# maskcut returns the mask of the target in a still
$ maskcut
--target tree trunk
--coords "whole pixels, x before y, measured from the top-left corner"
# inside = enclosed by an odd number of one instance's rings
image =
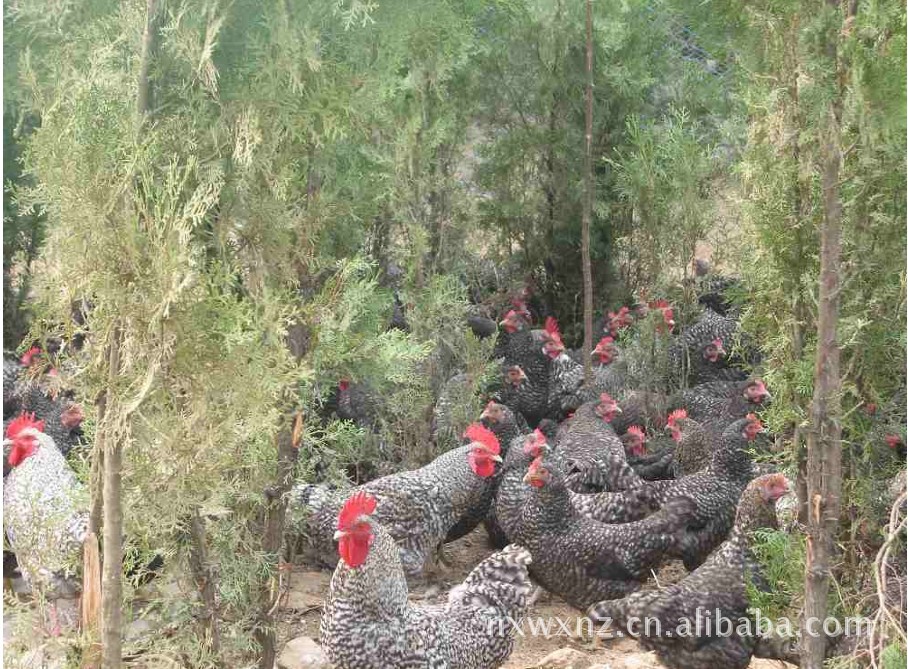
[[[216,597],[216,580],[214,572],[208,560],[206,531],[205,524],[197,508],[193,513],[190,523],[190,546],[189,561],[194,580],[199,591],[203,610],[201,618],[202,625],[201,636],[205,641],[208,649],[216,662],[220,665],[220,649],[219,622]]]
[[[831,29],[826,33],[825,54],[829,65],[836,73],[836,92],[830,103],[827,130],[822,153],[823,220],[820,232],[820,272],[817,347],[814,376],[814,393],[810,411],[810,424],[807,442],[808,529],[805,586],[805,604],[802,638],[801,667],[805,669],[822,669],[826,653],[827,641],[821,627],[827,616],[830,573],[841,504],[842,463],[841,440],[841,401],[840,352],[837,340],[840,286],[842,207],[839,182],[842,163],[841,124],[844,89],[843,69],[838,60],[838,30]],[[839,9],[839,0],[827,0],[828,6]]]
[[[122,446],[119,429],[111,415],[109,394],[106,400],[105,423],[100,426],[98,438],[102,440],[104,455],[103,486],[103,530],[102,601],[101,605],[102,615],[101,637],[102,647],[102,665],[104,669],[120,669],[121,664],[122,596],[122,539],[123,521],[121,505],[121,486]],[[119,374],[121,333],[119,327],[115,327],[109,348],[108,367],[108,382],[111,387]]]
[[[258,623],[255,630],[255,638],[261,649],[259,669],[273,669],[276,656],[276,641],[273,612],[280,595],[278,574],[280,551],[282,546],[288,494],[292,486],[294,468],[298,454],[302,425],[302,414],[298,413],[291,417],[292,425],[281,429],[276,438],[278,455],[276,485],[265,491],[266,502],[262,546],[262,550],[273,561],[271,575],[262,592],[262,600]]]
[[[586,116],[585,139],[584,192],[582,216],[582,260],[584,295],[584,339],[583,350],[585,383],[589,385],[592,381],[592,316],[593,306],[591,261],[590,256],[590,232],[593,196],[592,151],[593,74],[592,67],[593,55],[592,0],[586,0]]]

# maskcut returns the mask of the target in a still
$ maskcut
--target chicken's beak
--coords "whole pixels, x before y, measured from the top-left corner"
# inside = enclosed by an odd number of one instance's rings
[[[619,406],[615,405],[614,410],[615,412],[619,414],[623,413],[623,411]]]
[[[10,439],[4,439],[3,441],[3,445],[4,449],[6,447],[14,444],[14,440]]]
[[[503,458],[499,455],[489,455],[490,459],[494,461],[499,463],[503,462]]]
[[[339,541],[346,534],[343,530],[338,530],[334,533],[333,537],[334,541]]]
[[[540,480],[538,476],[535,473],[528,471],[523,478],[523,482],[531,485],[536,482]]]

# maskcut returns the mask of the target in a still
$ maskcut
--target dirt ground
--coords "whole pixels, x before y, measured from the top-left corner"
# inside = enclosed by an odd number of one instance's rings
[[[576,668],[605,665],[613,669],[656,669],[662,667],[653,653],[644,652],[633,639],[625,638],[605,639],[594,646],[592,640],[576,637],[576,627],[571,624],[571,636],[554,624],[551,635],[518,636],[515,650],[507,663],[502,666],[506,669],[527,669],[538,666],[540,661],[559,649],[575,649],[586,656],[590,662],[582,661]],[[299,636],[307,636],[317,640],[323,598],[328,588],[331,572],[295,568],[290,577],[289,591],[280,608],[279,640],[281,644]],[[471,534],[447,546],[445,551],[452,568],[432,580],[430,598],[426,598],[426,586],[414,587],[410,598],[415,602],[441,603],[449,589],[462,581],[471,569],[494,551],[488,543],[483,529],[479,528]],[[580,613],[556,597],[545,593],[529,612],[530,616],[557,618],[563,621],[573,621]],[[685,572],[680,563],[672,563],[663,567],[657,574],[658,583],[663,586],[683,578]],[[749,669],[784,669],[791,666],[782,662],[754,659]]]

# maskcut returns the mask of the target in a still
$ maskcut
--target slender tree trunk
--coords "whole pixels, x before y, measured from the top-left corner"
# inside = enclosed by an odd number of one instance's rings
[[[272,575],[262,593],[261,609],[254,636],[262,649],[259,664],[259,669],[273,669],[276,656],[276,638],[274,626],[274,609],[280,595],[277,576],[282,545],[287,504],[287,497],[293,482],[293,474],[298,452],[302,428],[302,414],[298,413],[288,419],[289,426],[281,429],[276,438],[278,455],[276,484],[265,491],[266,503],[262,545],[263,552],[273,560]]]
[[[818,334],[814,378],[815,383],[807,442],[808,530],[805,584],[805,607],[802,634],[801,668],[806,669],[822,669],[828,643],[821,629],[828,612],[829,580],[841,505],[842,462],[841,439],[841,401],[840,352],[837,340],[840,284],[842,218],[842,206],[839,182],[842,164],[841,125],[844,90],[843,69],[838,60],[838,30],[828,30],[825,47],[828,66],[835,69],[836,93],[831,100],[822,157],[823,220],[820,233],[820,268]],[[829,6],[838,10],[840,0],[827,0]]]
[[[583,350],[585,383],[589,385],[592,381],[592,313],[593,309],[592,276],[590,253],[590,232],[593,196],[592,149],[593,95],[593,72],[592,68],[593,56],[592,0],[586,0],[586,102],[584,192],[582,218],[582,255],[584,298],[584,339]]]
[[[122,662],[122,553],[123,515],[121,494],[123,445],[122,440],[122,428],[116,417],[116,406],[111,418],[111,402],[117,402],[116,398],[111,398],[110,391],[119,375],[122,334],[120,326],[115,325],[108,353],[108,389],[103,398],[105,424],[101,426],[99,437],[103,442],[103,548],[101,614],[102,669],[120,669]],[[140,135],[151,110],[150,62],[155,48],[157,33],[156,19],[157,0],[147,0],[146,22],[143,34],[136,107],[136,132]],[[94,499],[92,512],[96,511]]]
[[[101,638],[102,646],[102,665],[104,669],[120,669],[121,664],[122,598],[122,533],[123,523],[121,498],[122,443],[120,439],[120,429],[111,418],[110,405],[111,397],[106,398],[105,424],[100,426],[98,438],[102,440],[104,455],[103,486],[103,535],[102,594],[101,608],[102,612]],[[121,332],[118,325],[114,330],[109,348],[108,367],[108,384],[112,387],[119,373]]]
[[[215,660],[220,664],[220,643],[218,610],[216,596],[217,587],[215,574],[208,560],[207,541],[206,530],[204,521],[196,508],[191,518],[189,531],[190,537],[190,546],[189,561],[194,580],[200,595],[202,606],[202,637],[205,641],[209,651]]]

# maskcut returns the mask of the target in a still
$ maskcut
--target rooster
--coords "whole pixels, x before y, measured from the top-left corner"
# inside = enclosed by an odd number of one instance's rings
[[[688,417],[686,409],[678,409],[669,414],[666,427],[672,438],[677,444],[673,465],[673,476],[680,479],[684,476],[698,472],[708,466],[714,449],[718,442],[716,436],[703,428],[700,423]]]
[[[8,457],[11,470],[3,485],[3,521],[7,539],[26,582],[52,600],[51,616],[54,634],[59,634],[55,599],[73,596],[79,587],[72,577],[79,560],[80,550],[87,535],[88,517],[86,492],[52,440],[44,431],[44,421],[36,420],[34,414],[22,414],[7,425],[3,447],[11,446]]]
[[[748,618],[747,582],[751,580],[759,581],[757,564],[749,550],[749,539],[756,529],[777,527],[775,502],[789,492],[789,485],[782,474],[768,474],[755,479],[745,489],[738,504],[732,534],[703,564],[681,581],[664,589],[635,593],[623,599],[601,602],[591,607],[589,614],[592,620],[612,623],[617,629],[639,635],[641,647],[654,651],[661,662],[670,669],[699,669],[703,667],[721,667],[731,669],[743,669],[748,666],[759,641],[757,636],[741,635],[739,622]],[[707,613],[730,620],[733,632],[729,635],[718,635],[714,626],[696,628],[694,621]],[[689,634],[683,635],[673,633],[682,628],[686,619]],[[641,623],[657,620],[659,625]],[[749,629],[755,629],[752,620]]]
[[[491,505],[497,463],[501,462],[499,441],[493,433],[479,424],[472,424],[464,434],[470,443],[443,454],[422,468],[381,477],[357,487],[378,499],[381,504],[376,516],[399,545],[402,563],[409,576],[420,576],[450,531],[464,518],[473,518],[473,528],[485,515],[485,511],[477,512],[477,507]],[[335,517],[351,491],[332,491],[323,485],[300,484],[293,488],[290,501],[291,527],[306,535],[319,560],[331,564],[336,560],[333,539]]]
[[[378,519],[381,501],[360,490],[345,502],[337,518],[335,534],[340,560],[332,577],[321,620],[320,633],[321,643],[331,663],[338,669],[400,669],[422,667],[444,667],[448,669],[495,669],[506,661],[514,646],[513,625],[525,614],[531,585],[527,570],[532,558],[526,549],[512,545],[481,562],[458,587],[451,590],[444,606],[418,606],[408,602],[408,589],[398,549],[393,538]]]

